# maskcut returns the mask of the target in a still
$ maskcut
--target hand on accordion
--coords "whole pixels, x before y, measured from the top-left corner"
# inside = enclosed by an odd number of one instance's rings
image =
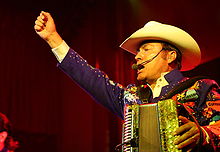
[[[199,128],[196,123],[189,120],[186,117],[180,116],[178,117],[182,124],[175,132],[174,135],[179,135],[179,137],[175,140],[174,144],[175,143],[179,149],[187,149],[187,152],[192,150],[198,143],[200,138],[200,132]]]

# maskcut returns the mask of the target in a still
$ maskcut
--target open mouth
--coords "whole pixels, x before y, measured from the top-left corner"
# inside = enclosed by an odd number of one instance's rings
[[[137,69],[137,74],[140,74],[142,71],[142,69],[138,70]]]

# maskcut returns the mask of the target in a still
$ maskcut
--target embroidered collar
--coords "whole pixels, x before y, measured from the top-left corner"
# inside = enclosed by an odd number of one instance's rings
[[[160,87],[162,88],[158,91],[160,92],[159,96],[156,97],[155,95],[152,99],[152,102],[157,102],[160,98],[161,97],[165,95],[176,85],[180,82],[184,80],[184,76],[182,74],[179,70],[176,69],[170,72],[165,75],[164,76],[164,77],[168,83],[167,85]]]
[[[169,84],[174,83],[181,81],[184,77],[180,71],[176,69],[174,69],[174,70],[170,72],[164,76],[165,78]]]
[[[162,73],[160,78],[157,79],[156,84],[154,89],[153,89],[149,86],[151,89],[153,93],[153,98],[161,96],[160,95],[163,87],[168,85],[171,84],[178,82],[182,80],[183,80],[184,77],[180,71],[176,69],[175,69],[169,72]]]

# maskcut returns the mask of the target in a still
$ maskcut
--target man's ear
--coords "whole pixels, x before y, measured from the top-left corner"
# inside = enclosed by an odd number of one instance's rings
[[[172,63],[177,57],[177,55],[176,51],[169,51],[167,54],[167,59],[168,63]]]
[[[0,143],[3,143],[7,137],[8,135],[9,134],[5,131],[4,131],[0,133]]]

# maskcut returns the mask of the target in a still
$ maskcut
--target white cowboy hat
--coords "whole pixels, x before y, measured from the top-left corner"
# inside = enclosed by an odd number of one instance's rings
[[[185,71],[190,70],[194,68],[198,65],[199,65],[201,58],[201,54],[200,49],[197,43],[188,33],[177,27],[165,24],[160,23],[155,21],[150,21],[142,28],[138,30],[135,32],[120,45],[120,47],[133,54],[137,54],[137,50],[139,49],[141,43],[146,40],[159,40],[167,42],[173,45],[179,49],[181,51],[182,55],[182,67],[181,71]]]

